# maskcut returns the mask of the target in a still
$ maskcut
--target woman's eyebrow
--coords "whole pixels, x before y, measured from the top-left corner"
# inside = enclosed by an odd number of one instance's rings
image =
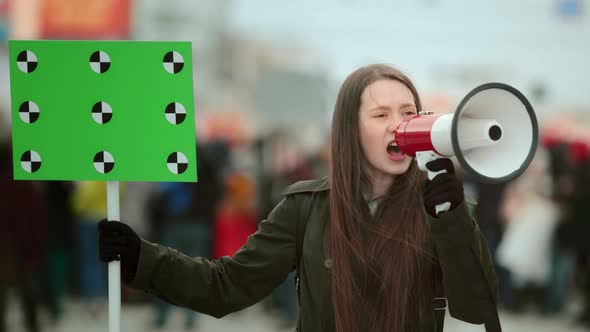
[[[386,110],[390,111],[391,109],[392,108],[386,105],[379,105],[375,107],[369,110],[369,111],[380,110]]]
[[[399,108],[400,109],[411,108],[416,109],[416,107],[414,103],[402,103]]]
[[[398,109],[401,110],[409,108],[411,108],[415,110],[416,108],[415,104],[411,103],[403,103],[399,105]],[[368,111],[380,110],[384,110],[391,111],[392,109],[390,106],[386,105],[378,105]]]

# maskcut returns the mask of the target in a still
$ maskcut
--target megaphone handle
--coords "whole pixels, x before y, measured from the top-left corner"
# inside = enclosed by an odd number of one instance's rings
[[[420,169],[427,172],[429,180],[433,180],[437,175],[448,172],[446,170],[442,170],[434,172],[427,169],[426,166],[427,163],[433,160],[439,159],[443,157],[431,151],[420,151],[416,153],[416,160]],[[435,211],[437,215],[450,209],[451,203],[449,202],[445,202],[435,206]]]

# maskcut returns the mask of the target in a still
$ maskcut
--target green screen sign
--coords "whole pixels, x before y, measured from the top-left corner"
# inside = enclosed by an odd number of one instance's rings
[[[9,41],[14,173],[16,180],[75,180],[196,182],[196,151],[192,77],[191,44],[186,42],[72,41]]]

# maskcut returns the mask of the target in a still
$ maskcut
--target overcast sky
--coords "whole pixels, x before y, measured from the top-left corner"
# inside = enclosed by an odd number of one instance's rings
[[[317,61],[322,63],[332,78],[339,81],[358,66],[371,62],[393,63],[409,73],[423,87],[429,88],[436,84],[433,75],[438,70],[444,76],[445,69],[469,68],[484,71],[489,69],[499,79],[527,87],[540,80],[546,81],[556,98],[590,104],[590,96],[584,88],[590,86],[590,76],[580,68],[586,67],[590,54],[590,19],[588,13],[567,18],[560,9],[559,4],[567,1],[576,3],[576,0],[501,0],[481,2],[466,0],[396,0],[370,1],[348,0],[308,0],[280,2],[269,0],[250,1],[234,0],[231,18],[232,29],[237,32],[278,46],[296,43],[313,48],[318,55]]]

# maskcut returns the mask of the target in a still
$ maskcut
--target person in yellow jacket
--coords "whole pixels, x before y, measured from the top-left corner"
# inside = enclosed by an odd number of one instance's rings
[[[72,196],[72,207],[78,223],[78,231],[77,242],[78,246],[80,295],[85,303],[86,308],[92,316],[97,317],[106,307],[106,281],[104,268],[98,258],[98,252],[95,244],[98,238],[98,232],[97,225],[100,220],[106,217],[107,213],[107,197],[106,182],[102,181],[82,181],[77,183]],[[122,184],[120,188],[123,192],[124,185]]]

